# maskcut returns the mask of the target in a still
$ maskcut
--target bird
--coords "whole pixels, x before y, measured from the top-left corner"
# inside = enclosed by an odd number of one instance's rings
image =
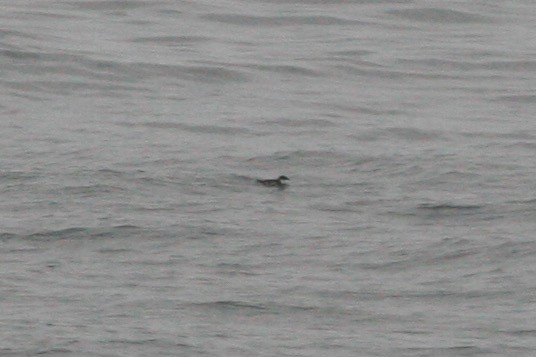
[[[257,183],[261,184],[268,187],[276,187],[283,188],[287,185],[283,181],[289,180],[288,176],[282,175],[275,179],[257,179]]]

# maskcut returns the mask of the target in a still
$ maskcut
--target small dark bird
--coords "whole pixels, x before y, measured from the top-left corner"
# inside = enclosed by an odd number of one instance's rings
[[[282,175],[275,179],[266,179],[264,180],[258,179],[257,182],[265,186],[270,187],[276,187],[283,188],[287,185],[282,181],[288,180],[290,179],[286,176]]]

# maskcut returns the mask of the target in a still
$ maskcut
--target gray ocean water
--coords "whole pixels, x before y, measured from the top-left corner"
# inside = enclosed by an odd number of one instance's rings
[[[157,356],[536,356],[536,8],[534,1],[317,0],[85,1],[0,1],[0,356]],[[291,179],[284,190],[256,185],[255,179],[289,175]]]

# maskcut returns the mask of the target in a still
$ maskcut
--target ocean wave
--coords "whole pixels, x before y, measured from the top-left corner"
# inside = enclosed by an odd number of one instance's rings
[[[474,210],[478,210],[484,207],[480,205],[470,204],[455,204],[449,203],[435,204],[425,203],[417,206],[417,208],[424,210],[437,211],[461,211]]]
[[[388,10],[387,13],[398,17],[414,21],[445,24],[482,23],[491,22],[491,19],[479,14],[474,14],[467,12],[448,9],[436,8],[414,8],[412,9],[406,9]]]
[[[205,309],[214,309],[223,312],[233,311],[249,312],[255,313],[258,312],[264,312],[272,314],[291,314],[298,313],[296,314],[304,313],[309,314],[313,311],[325,310],[331,313],[335,310],[338,310],[331,307],[323,308],[306,304],[302,305],[290,304],[283,304],[275,302],[256,303],[252,302],[247,302],[239,300],[218,300],[214,301],[197,303],[189,303],[188,305]]]
[[[203,36],[189,35],[191,36],[156,36],[142,37],[138,37],[131,39],[131,42],[138,43],[163,44],[163,45],[178,46],[197,44],[204,42],[208,42],[214,40],[209,37]]]
[[[124,0],[116,0],[111,2],[107,1],[93,1],[65,1],[65,4],[68,5],[85,10],[95,10],[100,11],[104,10],[109,11],[126,10],[133,9],[150,6],[153,3],[148,1]]]
[[[385,140],[400,139],[413,142],[416,141],[424,141],[444,139],[445,135],[437,131],[406,127],[393,127],[391,128],[375,129],[365,130],[353,135],[356,139],[370,141]]]
[[[219,310],[266,310],[265,306],[261,304],[255,304],[242,301],[232,300],[217,300],[219,301],[206,302],[190,304],[198,307],[207,308],[213,308]]]
[[[109,65],[117,66],[136,75],[130,79],[141,78],[170,77],[180,79],[204,82],[246,82],[250,80],[249,76],[245,72],[234,69],[228,65],[215,63],[207,63],[195,65],[137,62],[125,64],[120,62],[105,62]]]
[[[466,60],[458,59],[449,59],[433,57],[427,58],[398,58],[396,62],[410,68],[415,68],[446,71],[452,71],[452,73],[461,72],[480,74],[486,76],[490,73],[496,73],[499,71],[504,73],[513,72],[519,72],[524,73],[534,71],[536,71],[536,61],[527,60],[509,61],[487,61],[480,58],[476,59],[468,58]]]
[[[319,71],[308,68],[302,65],[292,64],[294,65],[284,64],[244,64],[239,66],[242,68],[246,68],[272,73],[281,74],[294,75],[314,77],[318,77],[322,74]]]
[[[497,99],[501,101],[509,103],[522,104],[529,104],[533,105],[536,101],[536,95],[530,94],[519,94],[515,95],[509,95],[499,96],[494,99],[493,100]]]
[[[287,4],[304,5],[340,5],[344,6],[344,5],[367,4],[380,4],[384,3],[393,4],[409,4],[414,2],[414,0],[350,0],[352,1],[346,0],[261,0],[262,2],[277,3]]]
[[[335,70],[338,71],[343,75],[352,75],[375,78],[380,78],[393,80],[410,79],[429,79],[462,80],[467,78],[467,77],[458,72],[446,73],[448,72],[429,71],[425,71],[421,69],[417,70],[414,69],[410,70],[395,69],[394,67],[385,68],[360,64],[357,65],[353,64],[347,64],[335,63],[330,66]]]
[[[297,119],[279,118],[281,119],[267,120],[260,123],[262,125],[266,125],[272,128],[274,125],[279,126],[293,128],[322,128],[338,126],[334,122],[326,119]]]
[[[25,234],[5,232],[0,233],[0,239],[5,240],[22,239],[39,240],[43,241],[50,240],[73,239],[109,238],[122,237],[144,233],[147,233],[147,230],[141,227],[132,225],[119,225],[106,228],[86,227],[72,227],[55,230],[44,230]]]
[[[87,185],[81,185],[65,186],[60,189],[64,194],[88,196],[92,196],[98,194],[108,194],[120,192],[125,192],[129,190],[125,188],[116,185],[96,184],[89,184]]]
[[[400,350],[400,354],[404,355],[404,351],[408,352],[412,356],[463,356],[486,355],[494,355],[494,349],[487,348],[479,346],[475,344],[476,345],[461,345],[445,347],[418,347],[404,348]],[[521,353],[523,351],[517,351]]]
[[[4,49],[0,49],[0,55],[9,59],[24,60],[36,60],[40,58],[40,54],[39,52],[24,50]]]
[[[247,129],[240,127],[235,127],[212,125],[198,125],[188,124],[177,122],[164,122],[148,121],[150,122],[132,123],[128,122],[124,122],[118,123],[118,125],[125,126],[142,126],[150,128],[159,129],[163,129],[167,130],[172,129],[194,133],[205,134],[212,134],[235,135],[241,135],[251,133]]]
[[[31,180],[40,177],[41,174],[35,171],[11,171],[5,170],[7,171],[0,171],[0,180],[13,181],[17,181],[15,182],[19,183],[22,181]]]
[[[188,64],[171,64],[135,62],[126,63],[115,60],[95,60],[89,55],[75,55],[67,53],[46,51],[39,52],[11,50],[0,52],[0,56],[9,57],[11,61],[18,60],[6,66],[5,71],[17,73],[22,72],[26,75],[31,75],[29,79],[25,81],[4,81],[5,85],[21,95],[27,97],[32,94],[71,96],[78,93],[90,94],[107,93],[106,96],[114,95],[118,96],[133,92],[144,91],[139,85],[139,81],[143,79],[151,79],[164,77],[196,82],[213,83],[247,82],[251,79],[245,69],[241,70],[222,64],[208,63],[192,65]],[[37,75],[46,72],[47,76]]]
[[[212,14],[207,14],[202,16],[202,18],[211,21],[224,23],[243,26],[283,26],[306,25],[318,26],[343,25],[353,25],[366,24],[363,22],[355,20],[350,20],[332,16],[279,16],[259,16],[236,14],[222,14],[214,13]]]
[[[250,158],[246,161],[251,164],[257,164],[264,167],[266,163],[274,163],[272,162],[284,163],[285,167],[291,166],[294,167],[298,166],[321,167],[328,167],[335,166],[339,167],[343,162],[353,164],[357,158],[353,155],[339,151],[327,150],[297,150],[293,151],[280,151],[267,155],[262,155]]]

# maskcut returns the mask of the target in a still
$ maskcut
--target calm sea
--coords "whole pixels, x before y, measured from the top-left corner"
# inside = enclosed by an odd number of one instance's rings
[[[0,356],[19,356],[531,356],[536,355],[536,11],[534,0],[477,0],[437,1],[413,0],[312,0],[90,1],[0,1]],[[291,177],[286,190],[257,185],[256,178],[274,178],[283,174]]]

